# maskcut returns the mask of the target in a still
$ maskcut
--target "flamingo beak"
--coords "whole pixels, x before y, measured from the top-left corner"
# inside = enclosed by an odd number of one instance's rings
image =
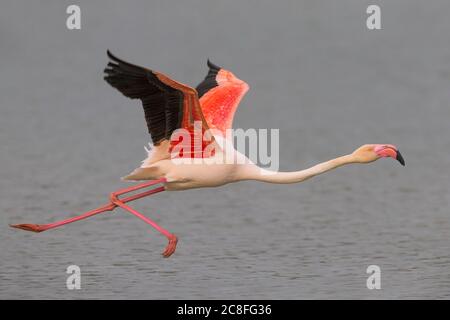
[[[377,145],[374,150],[377,154],[378,156],[383,157],[389,157],[398,160],[402,166],[405,166],[405,161],[402,155],[398,149],[398,148],[393,145]]]
[[[400,150],[396,150],[396,160],[399,161],[402,166],[405,166],[405,161],[402,155],[399,151]]]

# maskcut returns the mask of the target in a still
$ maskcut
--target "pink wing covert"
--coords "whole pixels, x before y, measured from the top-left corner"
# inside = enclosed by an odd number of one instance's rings
[[[202,83],[197,86],[197,90],[200,98],[199,100],[203,115],[210,129],[219,130],[223,137],[226,137],[226,130],[231,129],[235,112],[242,98],[249,89],[248,84],[238,78],[231,72],[216,66],[209,61],[207,62],[210,69],[208,74]]]

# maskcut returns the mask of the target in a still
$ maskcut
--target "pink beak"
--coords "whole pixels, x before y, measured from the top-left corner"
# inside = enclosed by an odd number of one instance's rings
[[[390,157],[399,161],[401,165],[405,166],[405,161],[402,155],[398,149],[398,148],[392,145],[380,145],[375,147],[374,151],[381,157]]]

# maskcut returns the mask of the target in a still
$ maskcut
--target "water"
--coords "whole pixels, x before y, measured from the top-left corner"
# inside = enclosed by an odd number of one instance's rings
[[[0,299],[102,299],[252,298],[259,299],[338,298],[347,299],[450,298],[450,225],[449,218],[450,154],[450,59],[448,1],[378,1],[382,9],[382,31],[368,31],[365,27],[365,11],[369,1],[283,1],[242,1],[214,3],[192,0],[180,5],[171,1],[115,3],[81,1],[82,31],[65,30],[65,4],[48,6],[22,1],[5,1],[0,12],[0,94],[1,98],[0,135]],[[145,155],[143,147],[149,140],[139,103],[127,100],[102,81],[102,70],[106,62],[106,47],[127,60],[161,70],[179,80],[194,86],[206,73],[206,57],[228,68],[252,86],[236,115],[234,128],[280,128],[280,161],[282,170],[297,170],[348,152],[365,143],[392,143],[399,146],[407,162],[405,169],[393,161],[383,160],[371,165],[344,167],[301,184],[280,186],[248,182],[211,189],[161,193],[132,205],[180,237],[177,253],[168,260],[160,257],[167,240],[128,213],[119,210],[37,235],[8,228],[8,223],[48,223],[107,203],[108,193],[127,185],[117,179],[135,168]],[[82,268],[82,290],[66,289],[66,267],[74,263]],[[366,267],[373,264],[381,266],[381,290],[366,289]]]

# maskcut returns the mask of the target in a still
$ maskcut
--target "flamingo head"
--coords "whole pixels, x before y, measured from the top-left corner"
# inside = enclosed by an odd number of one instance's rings
[[[400,162],[401,165],[405,166],[405,162],[403,157],[396,146],[388,144],[368,144],[362,146],[355,150],[352,154],[356,162],[363,163],[368,163],[372,162],[381,158],[389,157],[395,159]]]

